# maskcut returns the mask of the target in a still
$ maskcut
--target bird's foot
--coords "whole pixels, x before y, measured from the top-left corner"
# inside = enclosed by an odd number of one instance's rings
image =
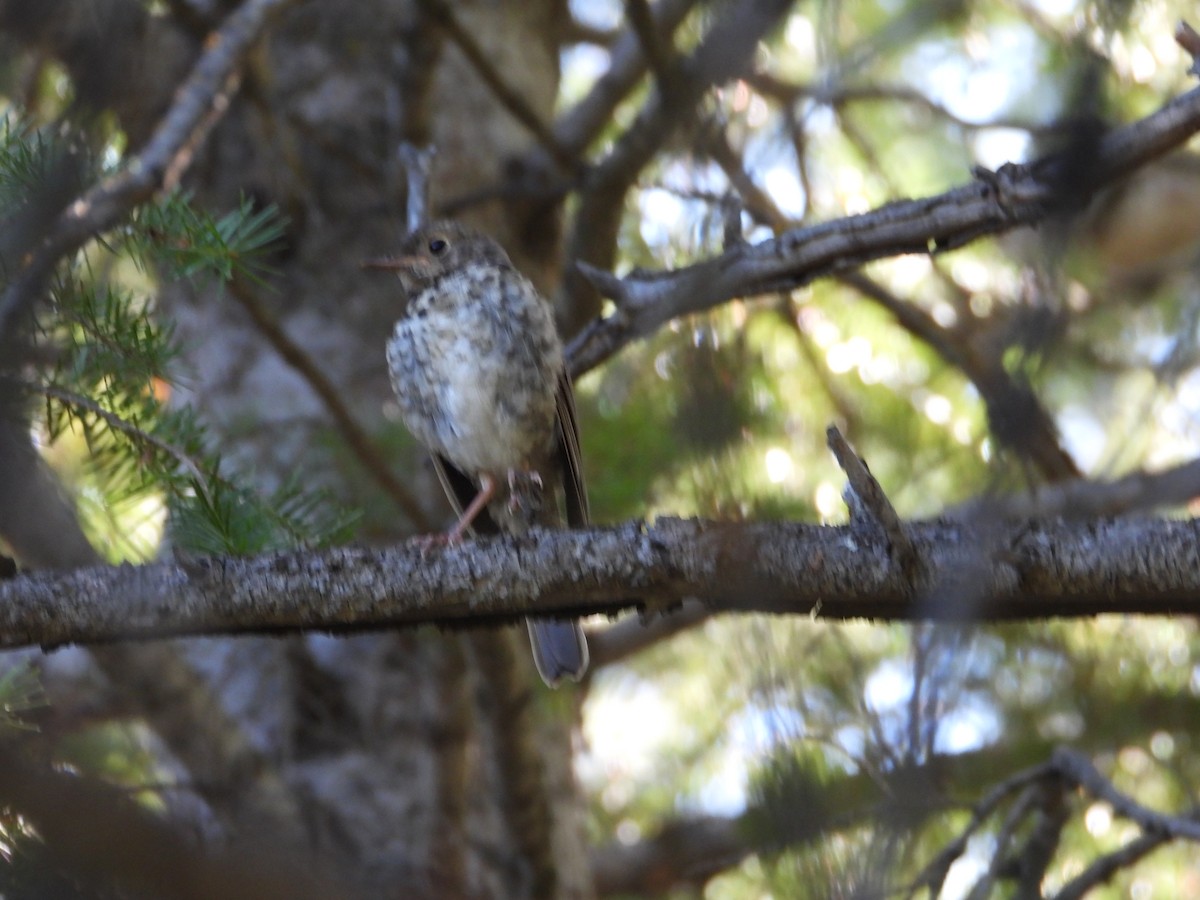
[[[509,490],[508,506],[510,513],[519,513],[527,507],[540,508],[544,484],[540,473],[535,470],[510,469],[507,474]]]
[[[461,542],[461,534],[455,534],[456,528],[448,532],[423,535],[414,539],[419,549],[422,558],[432,551],[454,545]]]
[[[432,550],[440,550],[444,547],[451,547],[462,543],[463,535],[467,534],[467,530],[478,512],[469,516],[465,512],[448,532],[436,534],[423,534],[415,540],[420,548],[422,557]]]

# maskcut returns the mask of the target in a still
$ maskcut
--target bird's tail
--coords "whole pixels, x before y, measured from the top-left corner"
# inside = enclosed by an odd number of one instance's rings
[[[548,686],[555,687],[564,679],[579,681],[586,671],[589,657],[586,640],[580,622],[576,621],[528,618],[527,622],[535,665],[542,678]]]

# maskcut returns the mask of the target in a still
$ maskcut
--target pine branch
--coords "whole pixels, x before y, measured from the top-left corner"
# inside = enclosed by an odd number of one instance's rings
[[[178,278],[192,278],[198,275],[214,276],[222,281],[230,281],[236,275],[258,282],[266,270],[261,258],[273,248],[284,234],[287,222],[273,205],[257,210],[250,199],[243,197],[238,208],[216,219],[192,203],[189,195],[175,191],[158,202],[140,207],[134,214],[118,247],[128,252],[143,269],[158,268]]]
[[[225,20],[177,93],[177,98],[141,153],[131,158],[119,172],[105,179],[64,208],[32,254],[28,256],[0,296],[0,338],[7,334],[24,310],[28,309],[45,286],[59,261],[80,249],[92,238],[117,224],[135,207],[149,199],[157,190],[176,184],[195,147],[228,104],[217,100],[227,98],[234,86],[239,65],[273,17],[295,0],[248,0]]]
[[[158,451],[182,467],[190,478],[201,484],[208,480],[200,462],[184,449],[158,437],[104,407],[87,397],[51,384],[28,386],[46,397],[57,401],[67,408],[73,407],[101,419],[109,428],[126,436],[135,444]]]
[[[224,476],[220,459],[208,450],[205,435],[189,408],[166,409],[160,393],[178,351],[172,330],[155,316],[153,301],[100,282],[85,259],[55,278],[47,313],[40,318],[39,342],[43,354],[55,363],[45,383],[5,377],[2,381],[47,398],[45,424],[51,441],[70,429],[84,436],[89,450],[86,473],[104,498],[103,510],[149,497],[164,497],[175,511],[172,536],[175,547],[189,551],[247,554],[288,547],[320,545],[345,538],[354,517],[330,503],[326,492],[307,488],[298,476],[264,497]],[[185,195],[173,193],[136,211],[127,227],[103,245],[111,254],[127,253],[137,265],[168,277],[254,280],[263,269],[260,259],[280,236],[284,222],[273,208],[257,210],[248,201],[217,219],[193,206]]]

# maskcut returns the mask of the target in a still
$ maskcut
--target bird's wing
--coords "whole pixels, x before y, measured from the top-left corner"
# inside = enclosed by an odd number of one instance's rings
[[[557,405],[557,448],[562,475],[568,523],[569,527],[586,527],[590,519],[586,488],[583,472],[573,388],[569,374],[564,370],[559,377],[556,401]]]

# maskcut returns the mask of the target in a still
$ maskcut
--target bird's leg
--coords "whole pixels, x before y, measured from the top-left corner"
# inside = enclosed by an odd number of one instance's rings
[[[507,505],[508,521],[511,528],[515,528],[515,533],[524,534],[542,519],[542,513],[544,497],[544,487],[541,475],[538,470],[509,470],[510,497]]]
[[[539,496],[544,486],[540,472],[532,470],[509,469],[507,474],[509,489],[509,512],[517,512],[531,492],[525,484],[531,485],[535,487]]]
[[[427,535],[420,538],[422,555],[435,547],[453,545],[459,543],[468,529],[479,514],[495,496],[497,484],[494,478],[485,473],[480,475],[480,489],[471,502],[463,512],[453,527],[447,533]]]
[[[496,481],[491,475],[484,473],[480,475],[480,487],[479,491],[469,505],[463,512],[454,526],[445,537],[446,543],[451,544],[458,543],[474,520],[479,514],[495,496],[497,486]]]

